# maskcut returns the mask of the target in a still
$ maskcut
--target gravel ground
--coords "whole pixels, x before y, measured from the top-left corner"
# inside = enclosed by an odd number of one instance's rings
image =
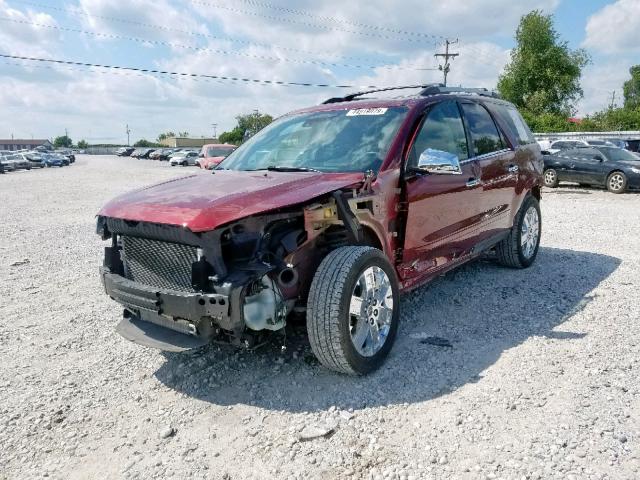
[[[99,478],[326,479],[341,478],[446,479],[531,479],[640,478],[640,303],[640,194],[613,195],[603,191],[567,187],[543,192],[543,242],[536,264],[526,271],[507,270],[484,260],[467,265],[402,298],[399,338],[384,368],[365,378],[352,378],[327,372],[316,363],[300,328],[292,328],[284,354],[276,344],[251,353],[215,346],[194,354],[168,355],[123,341],[114,331],[122,310],[104,295],[97,276],[103,245],[94,232],[94,215],[107,199],[130,189],[186,173],[186,169],[169,167],[166,162],[81,156],[72,167],[12,173],[0,177],[0,478]],[[450,346],[431,345],[426,339],[435,336],[448,340]]]

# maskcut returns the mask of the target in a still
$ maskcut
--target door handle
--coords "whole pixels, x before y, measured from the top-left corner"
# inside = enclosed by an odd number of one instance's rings
[[[509,173],[517,173],[519,170],[519,166],[517,165],[510,165],[508,169]]]
[[[481,184],[481,182],[479,179],[475,178],[470,178],[466,183],[466,187],[468,188],[472,188],[477,186]]]

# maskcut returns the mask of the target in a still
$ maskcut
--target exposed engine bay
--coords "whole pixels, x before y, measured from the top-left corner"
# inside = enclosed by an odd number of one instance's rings
[[[111,246],[106,247],[102,277],[106,292],[125,307],[123,322],[144,322],[187,335],[200,342],[222,341],[251,348],[263,343],[271,332],[283,332],[290,314],[294,309],[304,311],[308,290],[317,267],[328,252],[341,246],[362,243],[368,237],[379,246],[381,226],[374,221],[375,210],[381,208],[376,197],[369,192],[337,191],[318,202],[288,211],[249,217],[209,232],[196,233],[178,226],[131,221],[106,217],[98,217],[98,232],[104,240],[111,240]],[[129,325],[118,330],[128,339],[141,343]],[[147,341],[146,345],[162,348]]]

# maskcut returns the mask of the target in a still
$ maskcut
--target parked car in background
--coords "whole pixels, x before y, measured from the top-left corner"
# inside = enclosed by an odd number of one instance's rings
[[[6,157],[10,160],[14,161],[16,169],[22,169],[29,170],[32,168],[31,163],[25,154],[21,152],[15,153]]]
[[[198,165],[204,169],[213,169],[236,149],[237,149],[237,146],[228,144],[208,144],[203,146],[199,155]]]
[[[47,153],[42,155],[42,159],[44,166],[49,167],[62,167],[69,164],[68,158],[62,155],[55,153]]]
[[[30,163],[32,168],[44,168],[45,166],[42,161],[42,153],[33,151],[32,152],[28,152],[24,154],[23,155],[27,158]]]
[[[553,154],[559,152],[559,151],[583,147],[588,147],[587,141],[577,140],[558,140],[551,143],[549,147],[546,151]]]
[[[528,268],[537,257],[541,230],[540,202],[543,167],[539,146],[515,107],[487,90],[429,86],[413,97],[356,99],[364,93],[329,99],[324,104],[284,115],[244,143],[210,175],[192,175],[122,195],[107,203],[97,215],[97,232],[106,243],[100,273],[105,293],[125,307],[123,318],[116,330],[125,338],[145,345],[180,352],[218,341],[251,348],[283,334],[290,312],[305,312],[311,350],[325,367],[347,374],[365,374],[379,367],[391,350],[400,322],[400,292],[413,289],[492,249],[499,263],[512,268]],[[470,287],[461,283],[458,290],[464,293]]]
[[[162,148],[164,149],[159,149],[154,151],[154,152],[149,155],[149,158],[156,160],[160,160],[163,161],[168,160],[170,155],[174,153],[176,150],[172,148]]]
[[[136,149],[133,147],[121,147],[116,150],[116,155],[124,157],[132,155],[132,154]]]
[[[0,154],[0,163],[2,166],[4,172],[15,171],[17,168],[17,162],[9,159],[10,155],[4,154]]]
[[[71,150],[67,149],[58,149],[60,150],[56,150],[53,152],[64,156],[69,160],[69,164],[74,163],[75,161],[75,155]]]
[[[626,139],[614,138],[607,138],[603,140],[607,141],[610,144],[619,148],[630,150],[628,141]]]
[[[612,193],[622,193],[630,189],[640,189],[640,156],[632,152],[612,146],[593,147],[564,150],[555,154],[544,156],[545,171],[544,176],[544,185],[553,188],[557,187],[560,182],[574,182],[586,186],[604,186]]]
[[[139,148],[141,149],[136,149],[131,155],[131,157],[134,157],[140,159],[148,159],[150,154],[154,152],[156,150],[153,148]]]
[[[199,156],[198,152],[191,150],[184,150],[182,151],[173,153],[169,158],[170,165],[173,166],[179,165],[184,166],[193,166],[197,165],[197,161]]]

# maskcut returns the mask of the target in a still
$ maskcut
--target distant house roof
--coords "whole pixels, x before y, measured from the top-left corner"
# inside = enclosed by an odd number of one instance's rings
[[[0,139],[0,144],[9,144],[30,145],[34,145],[36,146],[45,144],[51,142],[46,139]]]

